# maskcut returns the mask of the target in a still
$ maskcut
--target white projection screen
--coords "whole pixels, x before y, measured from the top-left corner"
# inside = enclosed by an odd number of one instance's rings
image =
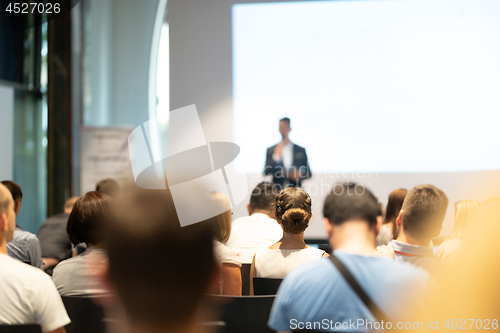
[[[262,180],[266,149],[279,141],[278,120],[285,116],[291,119],[291,140],[306,148],[314,177],[303,183],[303,188],[312,195],[314,220],[306,231],[306,239],[323,238],[322,207],[324,199],[335,183],[348,180],[366,185],[385,204],[389,193],[398,187],[410,188],[418,184],[430,183],[443,189],[451,200],[441,235],[450,235],[453,227],[453,203],[459,200],[472,199],[482,201],[493,196],[500,196],[500,132],[498,128],[500,115],[500,2],[495,0],[437,0],[347,1],[237,2],[226,0],[215,0],[195,8],[190,1],[172,0],[169,4],[171,51],[171,109],[196,103],[208,141],[231,141],[240,145],[242,157],[236,167],[238,172],[247,174],[252,187]],[[235,217],[245,215],[246,210],[243,204],[235,210]]]

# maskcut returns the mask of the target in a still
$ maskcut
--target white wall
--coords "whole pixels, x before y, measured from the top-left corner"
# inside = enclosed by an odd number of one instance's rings
[[[196,103],[207,141],[232,141],[232,73],[231,6],[235,3],[244,3],[267,2],[260,1],[212,0],[208,1],[190,0],[168,0],[168,19],[170,27],[170,82],[171,110]],[[389,192],[398,187],[410,188],[418,184],[431,183],[443,189],[451,199],[442,234],[450,234],[453,226],[453,203],[459,200],[472,199],[482,201],[492,196],[500,196],[500,171],[482,171],[480,172],[445,173],[380,174],[342,175],[315,174],[313,178],[304,183],[304,189],[310,192],[313,200],[313,212],[315,219],[306,232],[306,237],[313,238],[324,237],[321,215],[323,202],[330,185],[342,180],[352,180],[367,185],[382,202],[386,203]],[[246,215],[245,202],[234,209],[234,217]],[[380,154],[387,155],[397,158],[397,152],[390,152],[388,147],[380,147]],[[254,185],[264,177],[260,175],[248,175],[250,184]],[[256,136],[268,134],[256,132]],[[464,152],[465,159],[468,152]],[[277,0],[271,2],[282,2]]]
[[[14,125],[13,121],[14,111],[14,88],[0,85],[0,138],[0,154],[1,158],[0,169],[0,180],[13,179],[13,133]]]

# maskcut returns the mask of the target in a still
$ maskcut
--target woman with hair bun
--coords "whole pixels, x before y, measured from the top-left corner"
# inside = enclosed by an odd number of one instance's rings
[[[291,271],[295,268],[301,265],[321,258],[328,255],[325,251],[310,247],[304,242],[304,233],[312,217],[311,200],[310,196],[303,190],[297,187],[289,187],[281,191],[276,199],[275,217],[278,223],[283,228],[283,236],[281,240],[267,248],[256,253],[253,259],[250,278],[251,286],[251,292],[253,295],[253,277],[276,278],[282,279]]]

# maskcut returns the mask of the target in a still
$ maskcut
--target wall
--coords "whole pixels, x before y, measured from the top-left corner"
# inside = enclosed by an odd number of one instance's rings
[[[148,108],[149,75],[150,55],[154,24],[158,7],[158,0],[139,1],[127,0],[92,0],[86,1],[84,13],[85,27],[84,58],[84,67],[83,126],[137,126],[149,119]]]

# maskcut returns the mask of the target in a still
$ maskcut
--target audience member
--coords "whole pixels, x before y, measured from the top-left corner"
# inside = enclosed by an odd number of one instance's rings
[[[434,252],[429,242],[440,234],[448,203],[448,199],[445,193],[436,187],[431,185],[419,185],[409,191],[404,201],[400,212],[396,220],[397,225],[400,231],[396,240],[392,240],[391,244],[395,254],[395,260],[400,261],[409,262],[432,272],[440,266],[438,261],[434,256]]]
[[[107,178],[100,181],[96,184],[96,191],[99,192],[106,194],[113,198],[116,196],[120,188],[116,180],[115,180],[111,178]]]
[[[67,232],[71,241],[74,245],[82,243],[86,244],[87,250],[78,256],[62,261],[54,268],[53,275],[53,280],[59,292],[63,296],[75,296],[99,294],[105,292],[99,286],[94,284],[92,279],[87,278],[84,266],[86,255],[93,251],[102,251],[102,229],[105,222],[105,215],[109,210],[109,205],[110,197],[104,193],[93,191],[86,194],[80,199],[75,204],[68,219],[67,228]]]
[[[70,321],[60,297],[49,276],[38,269],[22,263],[7,256],[7,242],[12,241],[15,231],[16,225],[15,203],[6,186],[0,183],[0,325],[10,325],[37,324],[41,326],[43,332],[64,333],[64,328]]]
[[[109,260],[109,269],[102,280],[117,293],[125,308],[128,332],[154,333],[161,332],[181,333],[203,332],[208,326],[199,326],[198,322],[205,321],[206,305],[204,297],[211,282],[218,279],[218,267],[213,254],[213,245],[214,229],[210,224],[203,222],[181,227],[170,192],[166,190],[151,190],[138,189],[125,192],[112,205],[112,214],[105,226],[105,239]]]
[[[423,312],[423,304],[429,278],[428,273],[409,264],[396,262],[387,258],[375,256],[375,239],[383,220],[377,213],[377,199],[367,188],[351,183],[336,185],[332,192],[326,199],[324,205],[324,222],[330,244],[334,251],[332,255],[344,265],[365,292],[389,320],[403,319]],[[376,317],[368,308],[357,294],[349,285],[331,260],[325,258],[302,265],[287,275],[281,285],[273,305],[268,325],[273,329],[282,332],[288,332],[295,328],[298,322],[310,324],[308,329],[334,331],[371,331]],[[327,327],[323,326],[326,318]],[[349,324],[356,323],[354,327]]]
[[[219,284],[216,288],[209,291],[214,294],[231,295],[241,295],[242,288],[241,269],[240,271],[241,264],[240,253],[236,250],[225,245],[230,236],[231,232],[232,213],[229,198],[224,194],[217,192],[210,192],[208,195],[213,202],[214,212],[224,212],[206,220],[214,229],[215,233],[214,244],[214,254],[220,266]]]
[[[69,214],[71,213],[73,206],[80,197],[72,197],[66,201],[63,209],[63,213],[57,214],[50,217],[40,226],[37,236],[40,242],[41,248],[42,258],[45,264],[44,268],[46,272],[50,268],[56,265],[61,261],[70,258],[72,255],[72,245],[67,232],[67,226]]]
[[[259,250],[270,246],[280,240],[283,235],[283,231],[274,218],[275,200],[277,194],[277,190],[273,183],[267,182],[260,182],[254,189],[251,195],[250,202],[247,206],[249,216],[236,219],[232,223],[231,234],[225,246],[237,249],[241,254],[241,262],[251,264],[254,255]]]
[[[404,200],[406,196],[408,191],[402,188],[392,191],[389,195],[388,202],[386,208],[386,213],[384,222],[376,239],[376,246],[387,245],[389,242],[397,237],[398,233],[396,222],[396,218],[398,217],[400,211]]]
[[[38,268],[44,268],[44,263],[42,259],[41,248],[40,243],[36,235],[24,230],[16,223],[16,229],[14,233],[13,240],[7,244],[7,254],[13,258]],[[11,192],[15,207],[14,209],[16,216],[20,213],[23,194],[20,186],[16,183],[12,181],[7,180],[2,182]]]
[[[453,264],[456,260],[458,254],[465,242],[470,237],[476,217],[479,206],[479,202],[473,200],[457,201],[454,206],[454,231],[452,236],[441,244],[438,248],[436,255],[438,259],[447,265]]]
[[[297,187],[291,187],[283,189],[276,198],[275,216],[277,221],[282,226],[282,238],[277,242],[268,248],[257,252],[253,259],[251,271],[251,294],[253,290],[253,277],[276,278],[283,278],[295,268],[309,262],[317,260],[324,256],[328,256],[325,251],[310,247],[304,242],[304,232],[308,226],[309,222],[312,217],[312,204],[310,196],[303,190]]]

